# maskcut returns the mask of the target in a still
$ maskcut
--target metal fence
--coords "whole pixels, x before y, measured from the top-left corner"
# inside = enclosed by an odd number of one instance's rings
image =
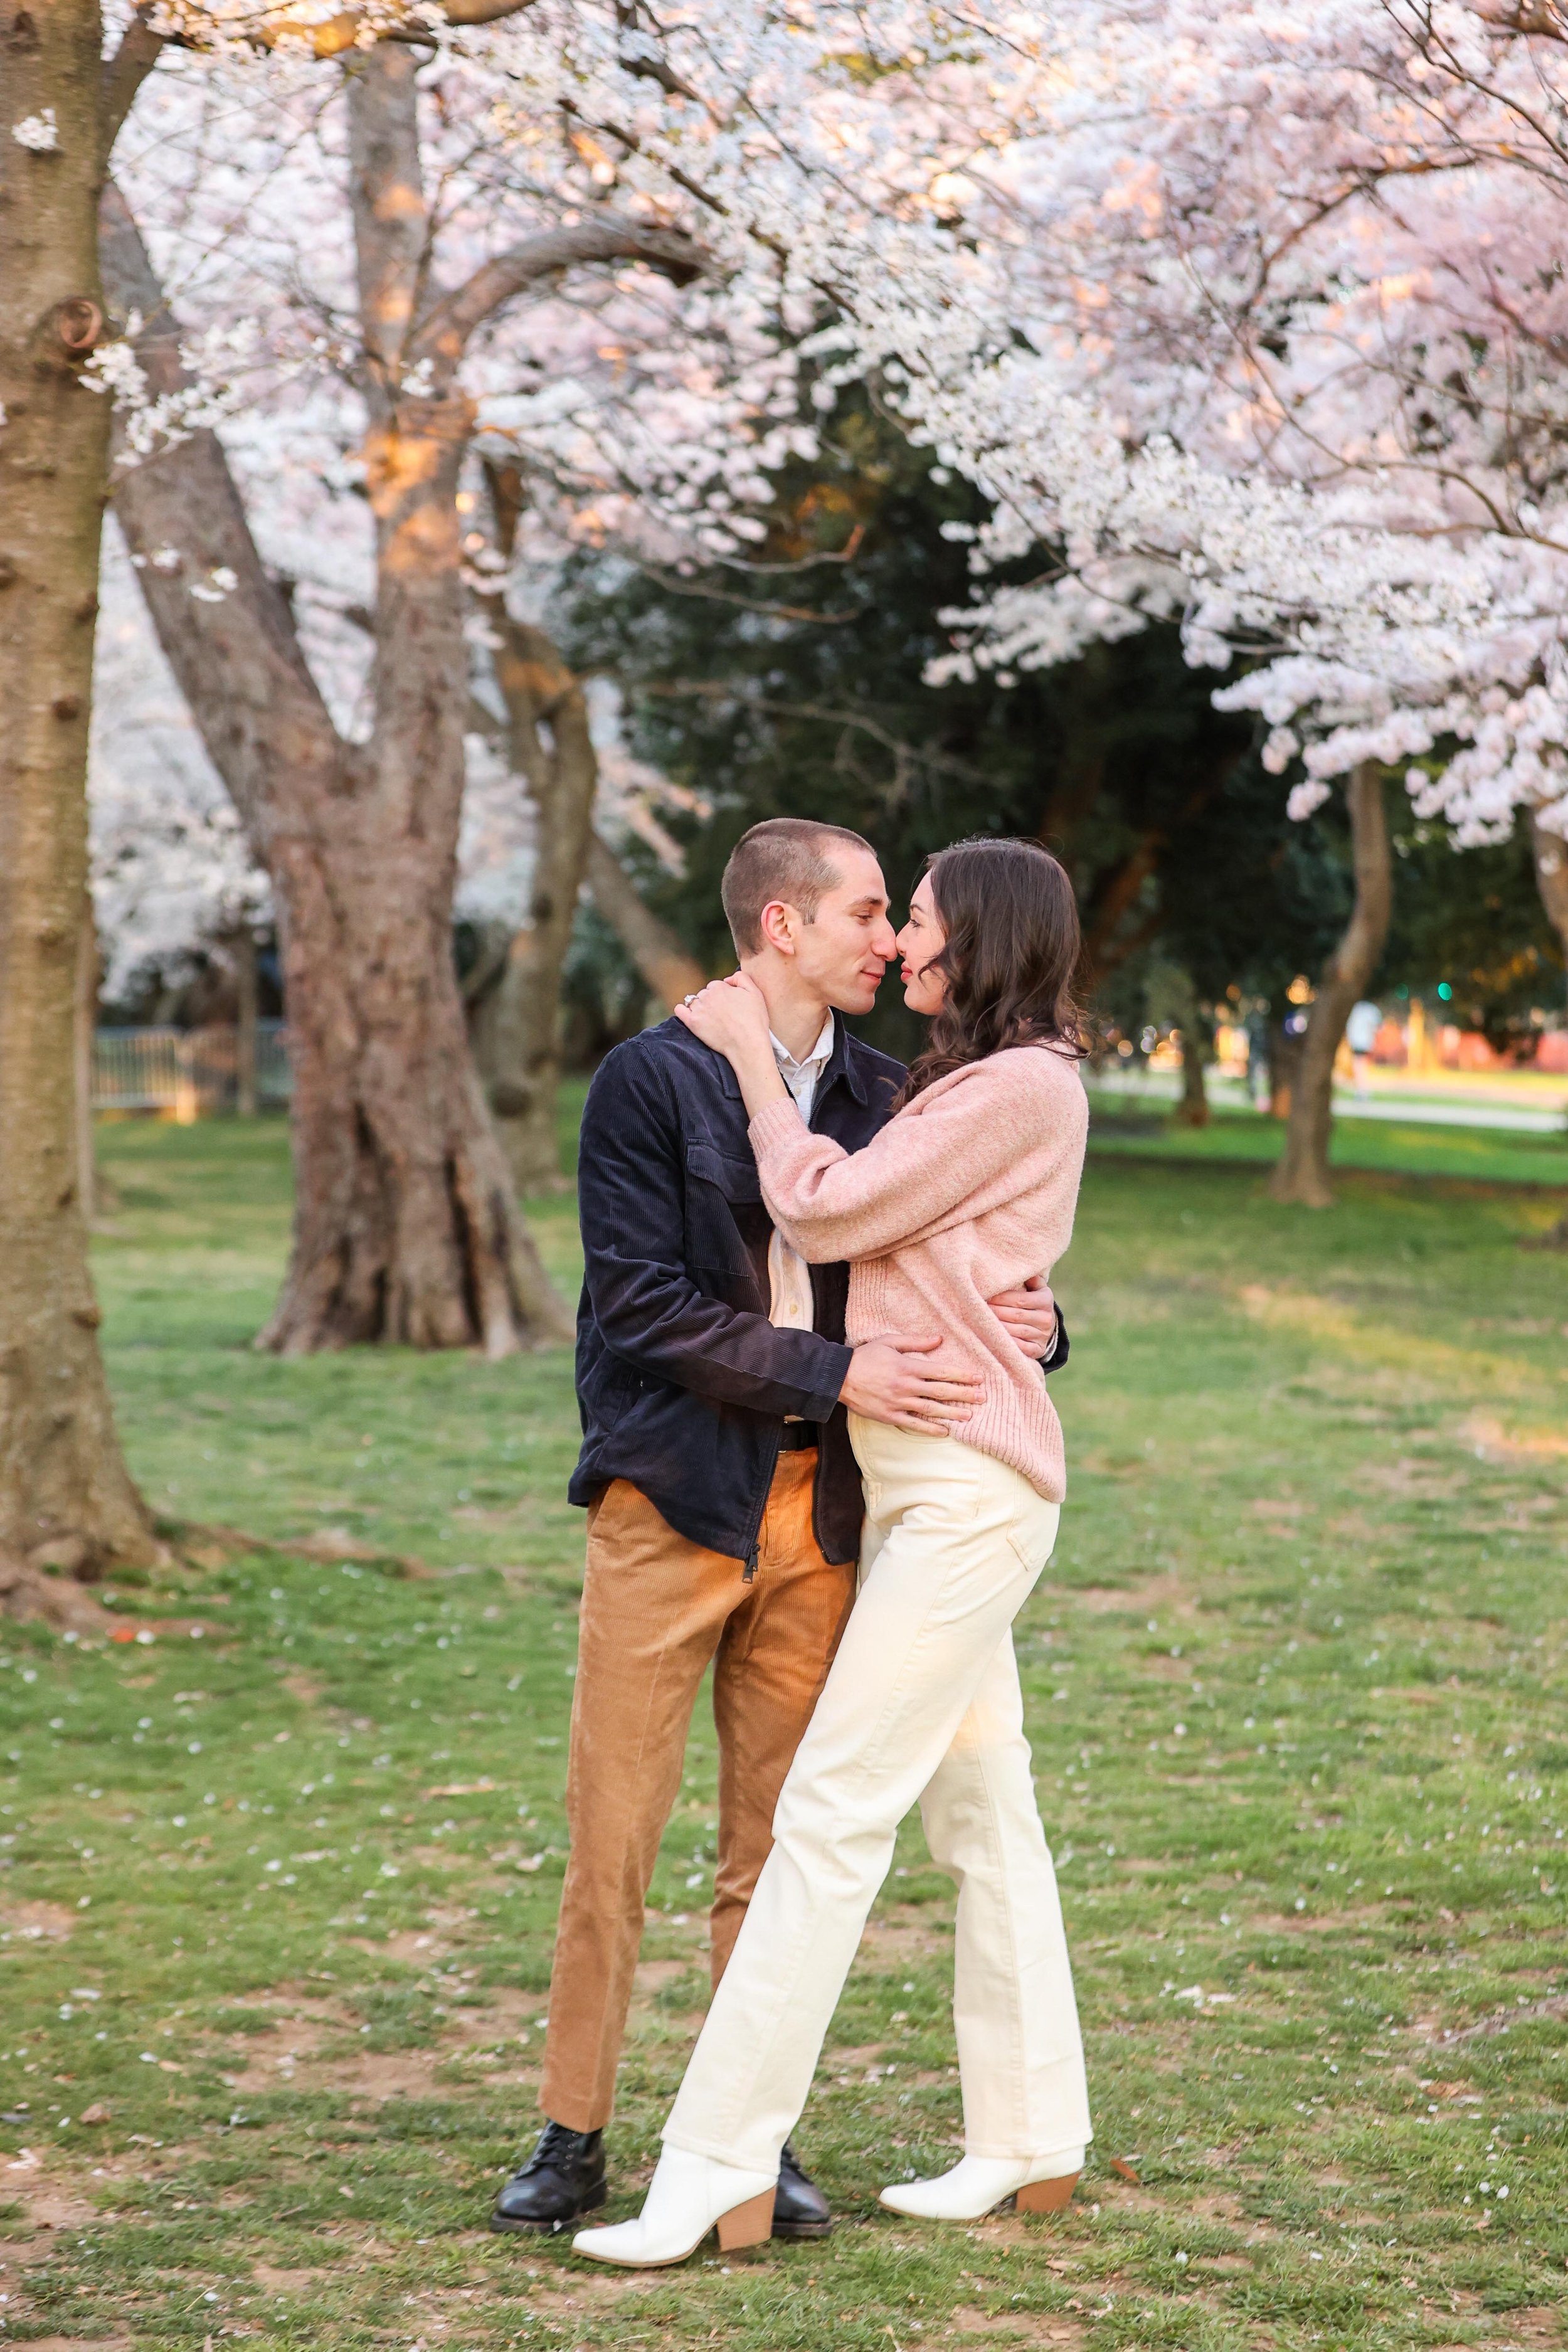
[[[235,1109],[238,1101],[239,1032],[226,1024],[185,1032],[171,1026],[99,1028],[94,1036],[91,1097],[93,1108],[169,1112],[183,1124],[212,1112]],[[286,1104],[292,1089],[282,1021],[264,1020],[257,1023],[256,1085],[258,1108]]]

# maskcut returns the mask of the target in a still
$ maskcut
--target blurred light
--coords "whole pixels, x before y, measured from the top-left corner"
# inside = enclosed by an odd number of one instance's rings
[[[1445,982],[1438,985],[1437,995],[1445,1002],[1450,1001],[1454,993],[1451,985]]]

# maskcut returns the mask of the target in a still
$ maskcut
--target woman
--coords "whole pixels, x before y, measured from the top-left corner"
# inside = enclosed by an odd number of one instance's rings
[[[859,1593],[833,1669],[779,1800],[772,1850],[665,2131],[663,2155],[638,2220],[576,2235],[579,2252],[634,2267],[684,2260],[715,2225],[727,2250],[767,2237],[780,2148],[804,2105],[823,2041],[904,1813],[919,1799],[932,1857],[958,1879],[955,2016],[965,2116],[965,2157],[942,2179],[884,2189],[882,2202],[903,2213],[970,2221],[1015,2194],[1025,2210],[1056,2210],[1068,2202],[1090,2136],[1082,2050],[1054,1874],[1035,1802],[1010,1624],[1051,1555],[1064,1486],[1061,1432],[1043,1381],[985,1304],[994,1292],[1047,1272],[1069,1241],[1088,1126],[1071,982],[1080,947],[1073,891],[1060,865],[1033,843],[993,840],[958,843],[932,860],[899,939],[907,1004],[933,1022],[893,1120],[854,1156],[805,1127],[776,1068],[763,996],[742,976],[707,989],[680,1012],[688,1026],[731,1061],[743,1094],[763,1193],[778,1226],[809,1261],[850,1260],[849,1342],[891,1329],[941,1329],[941,1362],[980,1381],[981,1402],[944,1435],[918,1434],[850,1416],[868,1506]]]

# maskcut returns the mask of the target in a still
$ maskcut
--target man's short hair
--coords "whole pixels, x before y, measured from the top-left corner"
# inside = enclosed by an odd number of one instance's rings
[[[874,855],[869,843],[851,830],[816,820],[784,817],[763,821],[746,831],[731,853],[721,883],[721,904],[739,955],[756,954],[764,945],[760,919],[766,905],[779,900],[795,908],[808,923],[814,920],[821,898],[842,878],[832,856],[832,844],[842,843]]]

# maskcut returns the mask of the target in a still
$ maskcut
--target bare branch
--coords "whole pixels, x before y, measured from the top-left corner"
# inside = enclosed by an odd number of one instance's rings
[[[112,56],[105,61],[101,70],[100,119],[102,157],[107,161],[141,85],[167,45],[165,36],[152,29],[152,0],[142,0]]]
[[[703,599],[772,618],[827,625],[839,625],[859,617],[859,607],[827,612],[741,596],[733,593],[671,575],[644,562],[637,566],[657,586],[670,593]]]
[[[683,233],[608,213],[542,233],[482,264],[463,285],[437,301],[411,347],[414,353],[454,366],[472,335],[498,309],[536,281],[563,269],[600,262],[642,260],[683,284],[708,266],[704,250]]]
[[[247,19],[225,18],[225,36],[265,51],[286,40],[292,45],[306,42],[318,60],[342,57],[363,46],[367,29],[365,10],[353,5],[315,24],[306,24],[292,13],[260,1]],[[523,12],[534,0],[446,0],[443,12],[448,23],[458,27],[482,26]],[[418,19],[387,24],[379,14],[368,29],[374,42],[387,41],[429,47],[432,44],[432,28]],[[182,46],[205,47],[198,26],[168,37]]]
[[[866,714],[850,708],[823,706],[801,700],[766,698],[721,681],[676,680],[658,683],[639,682],[637,692],[651,698],[678,699],[690,698],[714,702],[731,701],[742,711],[794,719],[814,719],[864,734],[908,765],[921,766],[978,785],[994,781],[983,769],[926,745],[910,742]]]

